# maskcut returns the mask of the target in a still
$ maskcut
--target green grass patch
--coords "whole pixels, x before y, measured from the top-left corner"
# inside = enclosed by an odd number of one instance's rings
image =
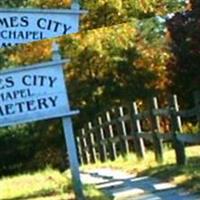
[[[27,174],[10,177],[7,177],[0,179],[0,200],[28,200],[26,199],[33,200],[73,200],[75,199],[71,183],[71,179],[67,176],[68,172],[63,174],[58,171],[50,169],[46,169],[46,170],[38,172],[31,174]],[[94,187],[90,186],[84,186],[84,192],[88,200],[92,199],[99,200],[108,200],[108,197],[99,191],[97,191]]]
[[[108,167],[123,170],[133,174],[140,175],[149,175],[164,179],[183,186],[187,187],[190,191],[195,192],[200,192],[200,146],[195,146],[186,148],[186,153],[188,160],[188,164],[185,166],[176,166],[174,150],[165,150],[164,157],[165,160],[163,164],[156,163],[153,152],[148,152],[143,160],[138,161],[137,157],[133,154],[130,154],[124,157],[120,157],[115,161],[109,161],[105,163],[98,163],[94,165],[83,166],[83,169]],[[24,174],[16,176],[10,177],[5,177],[0,179],[0,200],[70,200],[75,200],[74,196],[70,178],[69,173],[70,172],[62,173],[58,171],[50,169],[46,169],[46,170],[28,174]],[[97,190],[92,186],[84,186],[84,191],[87,200],[108,200],[109,198],[104,194]]]
[[[88,185],[84,187],[85,193],[87,198],[85,199],[90,200],[112,200],[110,199],[112,198],[107,195],[96,189],[95,188],[94,186]]]
[[[136,175],[148,175],[157,177],[185,187],[192,192],[196,192],[199,193],[200,189],[200,146],[195,146],[186,148],[186,153],[188,161],[186,166],[177,166],[175,156],[174,150],[165,149],[164,154],[164,161],[161,165],[155,161],[155,156],[153,152],[147,152],[144,160],[138,160],[135,154],[130,154],[124,157],[120,156],[114,161],[109,161],[105,163],[101,163],[99,162],[93,165],[84,166],[81,168],[86,169],[108,167],[116,169],[120,169]]]

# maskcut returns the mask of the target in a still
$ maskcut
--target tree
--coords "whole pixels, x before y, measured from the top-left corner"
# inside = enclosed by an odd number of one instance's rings
[[[183,12],[175,13],[174,16],[167,21],[168,34],[170,43],[171,50],[173,54],[168,64],[168,68],[170,71],[170,75],[172,78],[172,83],[171,89],[173,92],[184,96],[187,101],[191,103],[191,97],[193,92],[200,89],[200,66],[199,68],[200,62],[200,4],[198,0],[191,0],[187,10]]]
[[[47,0],[49,1],[43,0],[27,0],[27,6],[31,7],[42,8],[69,8],[70,4],[71,6],[72,0]]]
[[[169,13],[182,9],[185,3],[184,0],[179,1],[175,0],[123,0],[101,0],[91,1],[83,0],[82,3],[84,8],[88,9],[88,14],[83,17],[83,29],[92,29],[107,26],[115,25],[131,21],[133,19],[147,19],[158,16],[163,16]]]
[[[4,7],[8,8],[23,7],[26,5],[26,1],[28,0],[20,0],[22,1],[16,0],[3,0],[5,1],[0,1],[0,7],[6,8]]]
[[[82,7],[89,11],[82,19],[82,28],[80,33],[65,36],[55,39],[61,46],[63,58],[70,58],[71,61],[65,72],[70,95],[70,100],[73,107],[80,109],[81,115],[76,118],[76,128],[82,127],[84,123],[92,119],[99,112],[112,106],[129,102],[138,98],[144,98],[159,91],[165,91],[169,83],[167,76],[166,62],[170,54],[165,44],[164,33],[165,35],[162,19],[154,16],[159,15],[164,15],[177,9],[181,9],[182,5],[179,0],[147,0],[140,1],[136,0],[104,0],[86,1],[82,1]],[[21,135],[19,143],[14,143],[24,147],[23,138],[28,144],[28,137],[30,143],[26,146],[28,155],[33,158],[32,161],[26,160],[26,166],[37,168],[47,163],[57,166],[57,159],[64,155],[64,151],[59,152],[59,147],[63,145],[62,131],[59,120],[48,120],[47,121],[34,123],[34,134],[33,127],[23,127],[15,129],[11,133],[18,136]],[[14,67],[41,62],[51,59],[51,46],[52,40],[45,40],[4,50],[0,56],[2,68],[9,67]],[[29,0],[25,2],[27,7],[58,8],[67,8],[69,1],[61,0],[50,1],[36,0]],[[29,145],[32,141],[32,135],[38,142],[34,150],[28,151]],[[4,139],[9,137],[10,133],[6,128],[4,134],[8,137],[1,137],[2,143]],[[48,156],[44,153],[48,146],[47,143],[50,145],[48,149]],[[0,161],[6,153],[2,150]],[[21,161],[25,158],[22,155]],[[14,144],[12,139],[10,143]],[[20,4],[15,6],[21,6]]]

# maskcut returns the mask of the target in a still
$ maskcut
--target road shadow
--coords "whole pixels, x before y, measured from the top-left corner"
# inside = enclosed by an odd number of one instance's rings
[[[87,184],[93,184],[99,189],[105,192],[117,200],[142,200],[146,199],[157,200],[161,199],[168,200],[196,200],[200,198],[193,196],[188,192],[167,182],[161,182],[157,179],[152,177],[146,176],[141,176],[137,177],[124,174],[124,177],[121,173],[121,175],[117,174],[122,172],[115,170],[105,169],[105,171],[102,169],[96,170],[88,172],[81,172],[81,177],[83,182]]]

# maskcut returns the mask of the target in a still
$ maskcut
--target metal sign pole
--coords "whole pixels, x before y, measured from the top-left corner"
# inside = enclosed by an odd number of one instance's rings
[[[78,159],[77,152],[74,135],[73,131],[72,118],[71,120],[72,115],[78,114],[78,112],[74,111],[70,111],[69,101],[68,98],[68,93],[67,95],[67,103],[66,101],[68,112],[69,110],[69,116],[63,117],[62,120],[64,131],[65,140],[67,147],[69,159],[70,166],[72,177],[72,182],[74,190],[75,195],[77,200],[85,200],[83,192],[82,184],[81,182],[79,170],[79,164]],[[54,44],[53,47],[53,60],[61,60],[61,57],[59,53],[59,49],[58,45]],[[66,88],[66,92],[67,94],[67,90]]]

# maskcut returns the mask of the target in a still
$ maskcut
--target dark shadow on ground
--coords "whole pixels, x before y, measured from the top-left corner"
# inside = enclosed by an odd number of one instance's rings
[[[140,176],[144,176],[148,175],[149,176],[158,178],[163,180],[170,181],[174,180],[175,177],[183,175],[190,175],[191,177],[189,181],[187,180],[182,182],[180,185],[181,186],[185,187],[189,191],[194,192],[200,194],[200,157],[197,156],[195,157],[188,158],[186,166],[178,166],[175,164],[165,165],[152,168],[149,169],[142,172],[137,175]]]
[[[108,174],[108,176],[106,176],[101,172],[100,174],[96,173],[81,173],[84,174],[89,175],[93,178],[101,179],[101,182],[97,182],[95,185],[100,189],[114,197],[116,197],[124,200],[133,199],[139,200],[150,199],[155,199],[176,200],[190,199],[192,195],[180,188],[176,187],[172,185],[168,185],[166,184],[165,186],[157,179],[151,177],[145,176],[134,177],[126,178],[121,178],[112,177],[112,174]],[[124,198],[120,198],[121,195],[122,195],[126,196]],[[195,197],[196,198],[192,198],[194,200],[198,199]],[[168,166],[169,168],[174,166]],[[161,187],[158,186],[160,185]]]

